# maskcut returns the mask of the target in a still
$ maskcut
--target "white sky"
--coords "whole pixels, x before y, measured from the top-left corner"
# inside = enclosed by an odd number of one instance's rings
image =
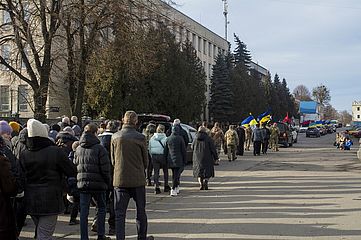
[[[351,110],[352,101],[361,99],[361,0],[228,0],[229,11],[228,39],[233,46],[233,33],[236,33],[245,44],[251,53],[253,61],[257,62],[269,70],[273,77],[276,72],[282,78],[286,78],[291,92],[298,84],[305,84],[310,90],[321,83],[327,86],[331,92],[331,104],[338,110]],[[180,5],[176,8],[205,26],[219,35],[224,36],[224,21],[222,0],[175,0]]]

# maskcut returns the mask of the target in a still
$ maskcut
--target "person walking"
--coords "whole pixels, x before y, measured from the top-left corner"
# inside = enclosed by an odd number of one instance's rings
[[[153,122],[149,122],[145,129],[144,128],[143,134],[144,134],[146,139],[147,149],[148,149],[150,139],[154,134],[156,130],[156,126]],[[148,158],[148,162],[149,161],[147,166],[146,173],[147,182],[147,186],[153,186],[151,179],[153,170],[153,165],[152,158],[149,152]]]
[[[246,151],[250,151],[250,147],[252,140],[252,130],[250,126],[248,126],[245,130],[245,145],[246,143],[245,149]]]
[[[124,114],[123,121],[123,125],[121,130],[113,135],[111,142],[111,160],[114,167],[113,185],[114,187],[115,214],[116,232],[116,240],[125,240],[125,222],[128,205],[131,198],[136,202],[136,222],[138,239],[143,240],[150,240],[155,239],[151,236],[147,236],[147,217],[145,208],[146,204],[146,195],[145,186],[146,182],[145,169],[147,168],[148,160],[148,151],[146,145],[146,140],[144,135],[136,131],[136,126],[138,122],[138,117],[135,111],[128,111]]]
[[[236,130],[239,140],[239,144],[237,146],[237,150],[236,155],[238,155],[243,156],[244,152],[245,135],[245,131],[243,127],[244,126],[239,125]]]
[[[256,127],[253,131],[252,137],[253,143],[253,149],[254,147],[253,154],[254,156],[258,156],[260,155],[261,147],[262,142],[264,137],[263,136],[262,129],[261,131],[260,126],[258,122],[256,125]]]
[[[212,139],[209,136],[205,127],[201,126],[198,130],[197,136],[192,144],[193,154],[193,176],[198,179],[200,186],[200,190],[208,190],[208,185],[209,179],[215,175],[214,170],[214,161],[218,159],[218,155]]]
[[[95,200],[97,208],[97,230],[98,240],[111,239],[105,236],[106,197],[106,192],[109,188],[110,182],[110,163],[106,149],[101,145],[99,140],[96,135],[98,129],[96,125],[91,123],[84,127],[84,132],[79,141],[80,145],[76,149],[74,159],[74,163],[77,168],[77,186],[80,193],[80,228],[81,240],[88,240],[88,219],[90,203],[92,198]]]
[[[17,230],[15,218],[15,213],[11,202],[11,198],[16,196],[17,192],[17,186],[15,177],[11,171],[11,164],[8,158],[3,155],[0,155],[0,239],[13,240],[17,240]]]
[[[278,127],[277,128],[277,123],[274,123],[272,127],[270,129],[270,146],[273,151],[279,151],[278,146],[279,132],[280,134]]]
[[[229,128],[225,134],[225,140],[227,149],[228,159],[230,161],[234,161],[236,158],[236,147],[237,147],[239,143],[239,139],[236,131],[234,130],[234,126],[230,124]]]
[[[168,172],[168,168],[166,159],[164,156],[164,149],[166,144],[166,140],[167,138],[165,133],[165,126],[160,124],[159,124],[156,130],[156,132],[150,139],[148,148],[153,162],[154,172],[154,174],[155,194],[160,194],[159,173],[161,168],[163,170],[164,182],[164,192],[169,192],[170,188],[168,184],[168,179],[169,177]]]
[[[183,139],[181,135],[180,125],[175,125],[172,129],[172,133],[167,139],[164,151],[164,157],[167,159],[169,168],[173,169],[172,170],[172,178],[173,182],[172,187],[170,194],[172,196],[177,196],[180,192],[180,178],[186,164],[186,147]]]
[[[267,154],[268,147],[269,143],[270,135],[271,134],[269,128],[268,128],[266,123],[264,123],[262,129],[261,128],[263,137],[262,146],[262,154]]]
[[[37,239],[51,239],[54,232],[57,221],[58,214],[62,213],[64,208],[62,196],[62,182],[64,174],[69,177],[75,176],[75,168],[68,159],[64,151],[59,148],[49,139],[47,130],[42,123],[34,119],[30,119],[27,123],[28,133],[27,144],[27,149],[20,154],[20,163],[22,171],[25,175],[25,188],[24,195],[25,199],[26,213],[31,216],[36,228],[35,230]]]
[[[218,122],[216,122],[211,130],[211,137],[213,141],[217,152],[217,156],[219,157],[221,152],[221,149],[224,143],[224,133],[220,126]],[[219,158],[215,160],[215,165],[219,165],[220,160]]]

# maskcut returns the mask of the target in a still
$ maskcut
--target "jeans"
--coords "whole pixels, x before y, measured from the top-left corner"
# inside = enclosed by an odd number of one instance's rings
[[[105,236],[105,226],[106,204],[106,193],[107,192],[103,191],[102,192],[92,193],[80,193],[80,226],[81,240],[88,240],[88,221],[89,209],[92,196],[93,197],[96,203],[98,211],[97,228],[97,233],[99,237],[101,237]]]
[[[130,188],[119,188],[115,187],[114,190],[115,213],[116,237],[117,240],[125,240],[125,222],[127,209],[129,201],[132,197],[136,204],[137,213],[136,220],[138,239],[145,240],[147,235],[147,217],[145,209],[146,197],[145,186],[140,187]]]
[[[154,155],[156,154],[152,155],[152,156],[154,171],[154,179],[155,187],[158,188],[159,188],[159,173],[161,168],[163,170],[164,180],[164,186],[168,186],[168,177],[169,179],[168,171],[168,167],[166,163],[166,161],[163,155]]]

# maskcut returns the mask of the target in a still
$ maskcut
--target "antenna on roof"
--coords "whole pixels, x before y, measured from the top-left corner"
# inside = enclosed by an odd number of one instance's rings
[[[226,0],[222,0],[223,4],[223,12],[225,19],[225,38],[228,42],[228,23],[229,25],[228,16],[228,1]]]

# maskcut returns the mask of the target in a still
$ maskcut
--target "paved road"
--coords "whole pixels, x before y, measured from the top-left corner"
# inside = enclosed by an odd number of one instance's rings
[[[361,239],[361,165],[356,156],[356,146],[350,151],[341,151],[333,148],[334,134],[316,138],[307,138],[301,133],[298,143],[291,148],[281,148],[279,152],[271,152],[267,155],[255,157],[249,152],[234,162],[222,161],[220,166],[216,166],[216,177],[210,182],[210,191],[198,191],[198,185],[192,177],[191,166],[188,166],[182,177],[181,194],[175,198],[164,194],[154,195],[152,187],[148,189],[147,199],[148,203],[147,208],[149,223],[148,232],[158,239],[232,239],[247,240],[273,239],[292,240],[314,239],[318,240],[325,239]],[[79,226],[67,226],[69,216],[61,215],[59,219],[56,231],[56,236],[62,239],[79,239]],[[134,203],[128,211],[128,217],[126,229],[127,239],[136,239],[135,214]],[[22,234],[26,240],[33,235],[33,226],[30,219]],[[96,239],[95,234],[91,234],[92,239]]]

